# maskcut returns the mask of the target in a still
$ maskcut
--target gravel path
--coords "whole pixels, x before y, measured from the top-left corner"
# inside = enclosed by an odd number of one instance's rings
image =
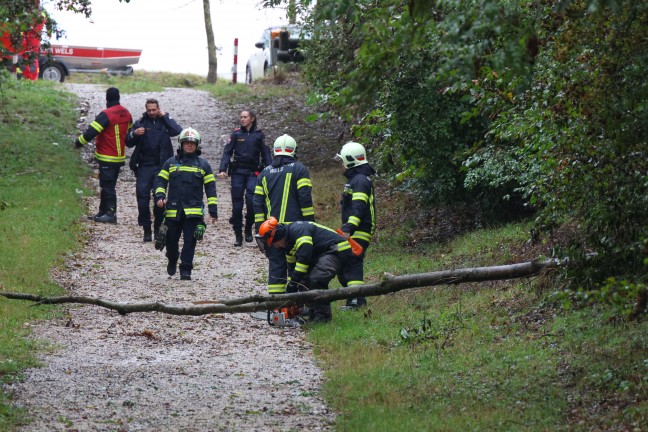
[[[322,377],[301,329],[277,329],[246,314],[182,317],[153,313],[123,316],[99,307],[70,305],[63,318],[45,322],[32,323],[33,337],[46,341],[53,348],[40,356],[44,367],[28,370],[24,381],[8,387],[17,406],[27,409],[32,422],[20,431],[319,431],[332,430],[334,417],[319,395]],[[177,305],[189,305],[192,301],[231,298],[266,292],[265,281],[267,262],[252,244],[233,248],[233,233],[228,222],[231,206],[228,181],[218,180],[219,220],[216,225],[209,225],[204,239],[197,247],[192,281],[180,281],[178,275],[168,278],[164,254],[155,250],[152,243],[142,243],[142,232],[137,223],[134,176],[125,166],[118,181],[118,225],[103,225],[88,221],[86,245],[81,252],[68,260],[66,267],[53,277],[73,295],[95,296],[117,302],[144,302],[157,301]],[[188,89],[167,89],[163,92],[122,95],[121,101],[137,119],[144,110],[144,100],[149,97],[158,98],[162,110],[167,111],[184,127],[193,126],[203,135],[203,155],[216,171],[229,132],[237,125],[238,113],[213,99],[205,92]],[[105,87],[67,83],[67,88],[89,103],[89,112],[79,127],[83,129],[105,105]],[[88,202],[88,214],[94,214],[98,206],[98,181],[94,176],[91,181],[97,192]],[[87,147],[82,156],[91,162],[92,151]]]

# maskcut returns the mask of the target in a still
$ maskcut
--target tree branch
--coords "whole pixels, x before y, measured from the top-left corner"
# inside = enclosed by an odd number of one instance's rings
[[[114,310],[123,315],[138,312],[160,312],[173,315],[184,315],[197,316],[216,313],[238,313],[262,311],[298,304],[333,301],[348,298],[376,296],[418,287],[513,279],[537,275],[544,269],[557,267],[558,263],[552,260],[536,260],[530,262],[499,266],[449,270],[427,273],[396,276],[386,274],[380,282],[330,290],[318,290],[287,294],[269,295],[256,295],[228,300],[198,301],[190,306],[174,306],[158,302],[150,303],[117,303],[93,297],[75,296],[45,297],[26,293],[0,292],[0,296],[12,299],[32,301],[38,305],[71,303],[90,304]]]

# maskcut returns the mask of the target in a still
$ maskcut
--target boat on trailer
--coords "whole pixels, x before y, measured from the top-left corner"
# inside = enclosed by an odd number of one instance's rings
[[[40,75],[42,79],[61,82],[72,72],[95,73],[104,73],[112,75],[131,75],[133,71],[132,65],[137,64],[142,53],[142,49],[132,49],[97,47],[90,47],[66,45],[52,45],[47,48],[43,47],[41,51],[40,64]]]

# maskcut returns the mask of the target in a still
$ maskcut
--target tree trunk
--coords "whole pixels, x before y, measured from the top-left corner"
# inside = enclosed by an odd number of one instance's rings
[[[134,303],[128,304],[116,303],[97,298],[76,296],[46,297],[22,293],[0,292],[0,296],[12,299],[33,301],[39,304],[55,304],[72,303],[91,304],[114,310],[121,314],[140,312],[160,312],[175,315],[189,315],[196,316],[215,313],[236,313],[262,311],[293,305],[316,302],[327,302],[349,298],[374,296],[396,292],[406,289],[429,286],[512,279],[537,275],[542,269],[556,267],[555,261],[535,261],[510,265],[450,270],[419,274],[412,274],[399,276],[385,275],[381,282],[331,290],[317,290],[290,294],[270,295],[259,295],[227,300],[217,300],[197,301],[191,306],[176,306],[159,303]]]
[[[203,0],[204,19],[207,37],[208,49],[208,64],[209,66],[207,78],[207,82],[211,84],[215,84],[217,80],[217,63],[216,48],[211,18],[210,5],[210,0]]]

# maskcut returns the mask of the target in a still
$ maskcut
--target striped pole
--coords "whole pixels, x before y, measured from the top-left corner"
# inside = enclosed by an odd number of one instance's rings
[[[238,49],[238,38],[234,38],[234,57],[232,71],[232,83],[235,84],[237,83],[237,69]]]

